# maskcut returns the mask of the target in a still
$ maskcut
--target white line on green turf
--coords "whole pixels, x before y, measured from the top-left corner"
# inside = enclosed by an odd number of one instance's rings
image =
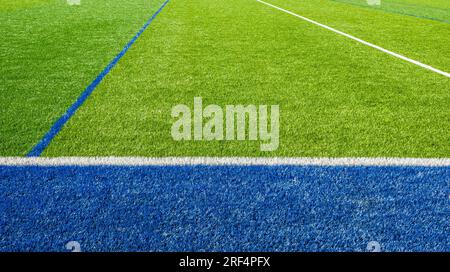
[[[450,167],[450,158],[346,158],[303,158],[275,157],[271,158],[253,157],[163,157],[159,158],[145,157],[56,157],[52,158],[46,157],[0,157],[0,166],[104,166],[108,165],[117,166],[169,166],[192,165],[226,165],[247,166],[256,165],[266,166],[289,165],[296,165],[300,166],[304,165],[321,166],[414,166],[437,167]]]
[[[287,10],[266,2],[259,0],[255,0],[258,2],[264,4],[273,8],[284,12],[301,19],[336,33],[351,39],[368,46],[393,56],[411,63],[421,67],[442,75],[446,77],[450,78],[450,73],[448,73],[417,61],[378,46],[348,34],[333,28],[315,21]]]

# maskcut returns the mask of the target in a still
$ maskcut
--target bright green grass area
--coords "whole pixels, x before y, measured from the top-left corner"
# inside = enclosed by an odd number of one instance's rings
[[[66,110],[86,87],[135,34],[138,30],[159,7],[163,0],[131,0],[126,2],[119,0],[81,0],[81,6],[68,6],[65,0],[0,0],[0,72],[1,76],[0,93],[0,156],[24,155],[35,145],[51,126]]]
[[[446,0],[432,0],[434,1],[427,0],[381,0],[380,5],[369,5],[367,0],[330,0],[333,1],[356,5],[364,7],[378,9],[383,11],[396,13],[411,16],[444,22],[450,23],[450,1]]]
[[[354,156],[450,157],[450,79],[393,57],[251,0],[203,0],[181,1],[173,0],[163,11],[56,138],[45,152],[46,156],[325,156],[339,157]],[[450,70],[450,41],[448,24],[327,1],[305,1],[271,0],[271,2],[413,58],[448,71]],[[252,141],[195,141],[175,142],[171,136],[171,108],[179,103],[192,106],[194,96],[202,96],[204,105],[213,104],[224,106],[230,104],[281,105],[280,146],[276,152],[259,152],[260,143]]]
[[[37,5],[46,4],[54,2],[53,0],[0,0],[0,9],[1,11],[14,10],[21,9],[25,9],[33,7]]]

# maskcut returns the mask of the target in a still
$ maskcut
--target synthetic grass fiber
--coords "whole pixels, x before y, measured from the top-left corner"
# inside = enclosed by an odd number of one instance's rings
[[[374,241],[380,244],[382,251],[448,251],[450,247],[448,216],[449,211],[448,200],[450,184],[450,168],[402,167],[349,167],[253,166],[249,167],[225,166],[120,167],[116,166],[78,167],[74,166],[54,167],[20,167],[0,166],[0,251],[66,251],[65,245],[70,241],[78,241],[82,251],[366,251],[367,245]]]
[[[431,1],[427,0],[381,0],[379,5],[369,5],[367,0],[331,0],[334,1],[356,5],[363,7],[372,8],[378,9],[383,11],[401,14],[421,18],[439,21],[447,23],[450,23],[450,2],[445,0],[435,0]]]
[[[132,0],[124,2],[119,0],[82,0],[81,6],[69,6],[65,0],[29,0],[25,1],[4,0],[0,1],[0,29],[1,33],[0,48],[1,73],[0,96],[0,156],[26,155],[74,101],[86,87],[120,51],[164,1],[157,0]]]
[[[256,157],[325,157],[450,158],[450,79],[253,0],[171,0],[158,16],[74,113],[42,154],[47,157],[140,156],[145,158],[214,156],[237,161],[236,155],[250,160]],[[78,241],[82,251],[364,251],[371,242],[379,243],[382,251],[448,251],[450,247],[448,218],[449,210],[450,167],[399,166],[179,166],[19,166],[10,164],[0,167],[0,251],[65,251],[67,242]],[[164,0],[81,0],[81,6],[68,6],[65,0],[3,0],[0,4],[0,74],[0,156],[24,156],[38,144],[46,134],[161,6]],[[450,71],[449,1],[387,0],[375,8],[357,0],[266,0],[270,3],[446,72]],[[194,97],[202,97],[204,105],[280,105],[280,146],[275,152],[260,152],[260,141],[174,141],[171,136],[171,108],[182,103],[193,109]]]
[[[251,0],[211,1],[171,1],[158,17],[70,121],[44,152],[44,156],[285,156],[310,157],[450,157],[449,111],[450,95],[450,79],[388,55]],[[272,3],[445,71],[450,71],[450,59],[442,57],[450,54],[450,24],[329,1],[307,1],[273,0]],[[259,152],[259,141],[173,141],[170,131],[174,119],[170,116],[172,107],[178,104],[185,104],[192,107],[195,96],[203,98],[204,105],[280,105],[280,148],[274,152]]]

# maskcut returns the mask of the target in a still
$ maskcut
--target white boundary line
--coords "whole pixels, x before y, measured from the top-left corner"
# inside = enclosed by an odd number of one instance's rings
[[[54,158],[38,157],[0,157],[0,166],[110,166],[170,166],[193,165],[209,165],[264,166],[296,165],[329,166],[415,166],[438,167],[450,167],[450,158],[374,158],[284,158],[278,157],[268,158],[236,157],[164,157],[160,158],[142,157],[58,157]],[[450,78],[450,74],[375,45],[340,31],[302,16],[276,6],[260,0],[255,0],[261,3],[294,16],[334,32],[381,51],[414,64]]]
[[[266,2],[259,0],[255,0],[258,2],[264,4],[273,8],[284,12],[296,17],[304,20],[321,27],[341,35],[373,48],[393,56],[411,63],[421,67],[442,75],[450,79],[450,73],[448,73],[417,61],[396,53],[373,44],[365,41],[353,36],[333,28],[315,21],[287,10]]]
[[[218,166],[223,165],[246,166],[347,166],[415,166],[438,167],[450,167],[450,158],[445,158],[441,159],[437,158],[359,158],[303,158],[275,157],[271,158],[253,157],[164,157],[160,158],[142,157],[57,157],[53,158],[43,157],[0,157],[0,166],[166,166],[201,165]]]

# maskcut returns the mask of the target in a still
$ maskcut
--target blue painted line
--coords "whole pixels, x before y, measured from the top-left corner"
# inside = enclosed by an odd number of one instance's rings
[[[380,244],[382,251],[450,251],[449,201],[450,167],[335,167],[301,166],[98,166],[82,167],[76,166],[36,167],[0,166],[0,251],[66,251],[65,246],[69,241],[79,241],[82,251],[285,251],[366,251],[369,242],[375,241]]]
[[[74,103],[67,110],[53,125],[40,141],[39,143],[35,145],[31,151],[25,156],[30,157],[39,157],[42,153],[70,119],[83,104],[103,79],[111,70],[125,54],[162,10],[167,4],[171,0],[166,0],[158,10],[152,16],[137,33],[127,44],[122,50],[104,69],[97,77],[83,92]]]

